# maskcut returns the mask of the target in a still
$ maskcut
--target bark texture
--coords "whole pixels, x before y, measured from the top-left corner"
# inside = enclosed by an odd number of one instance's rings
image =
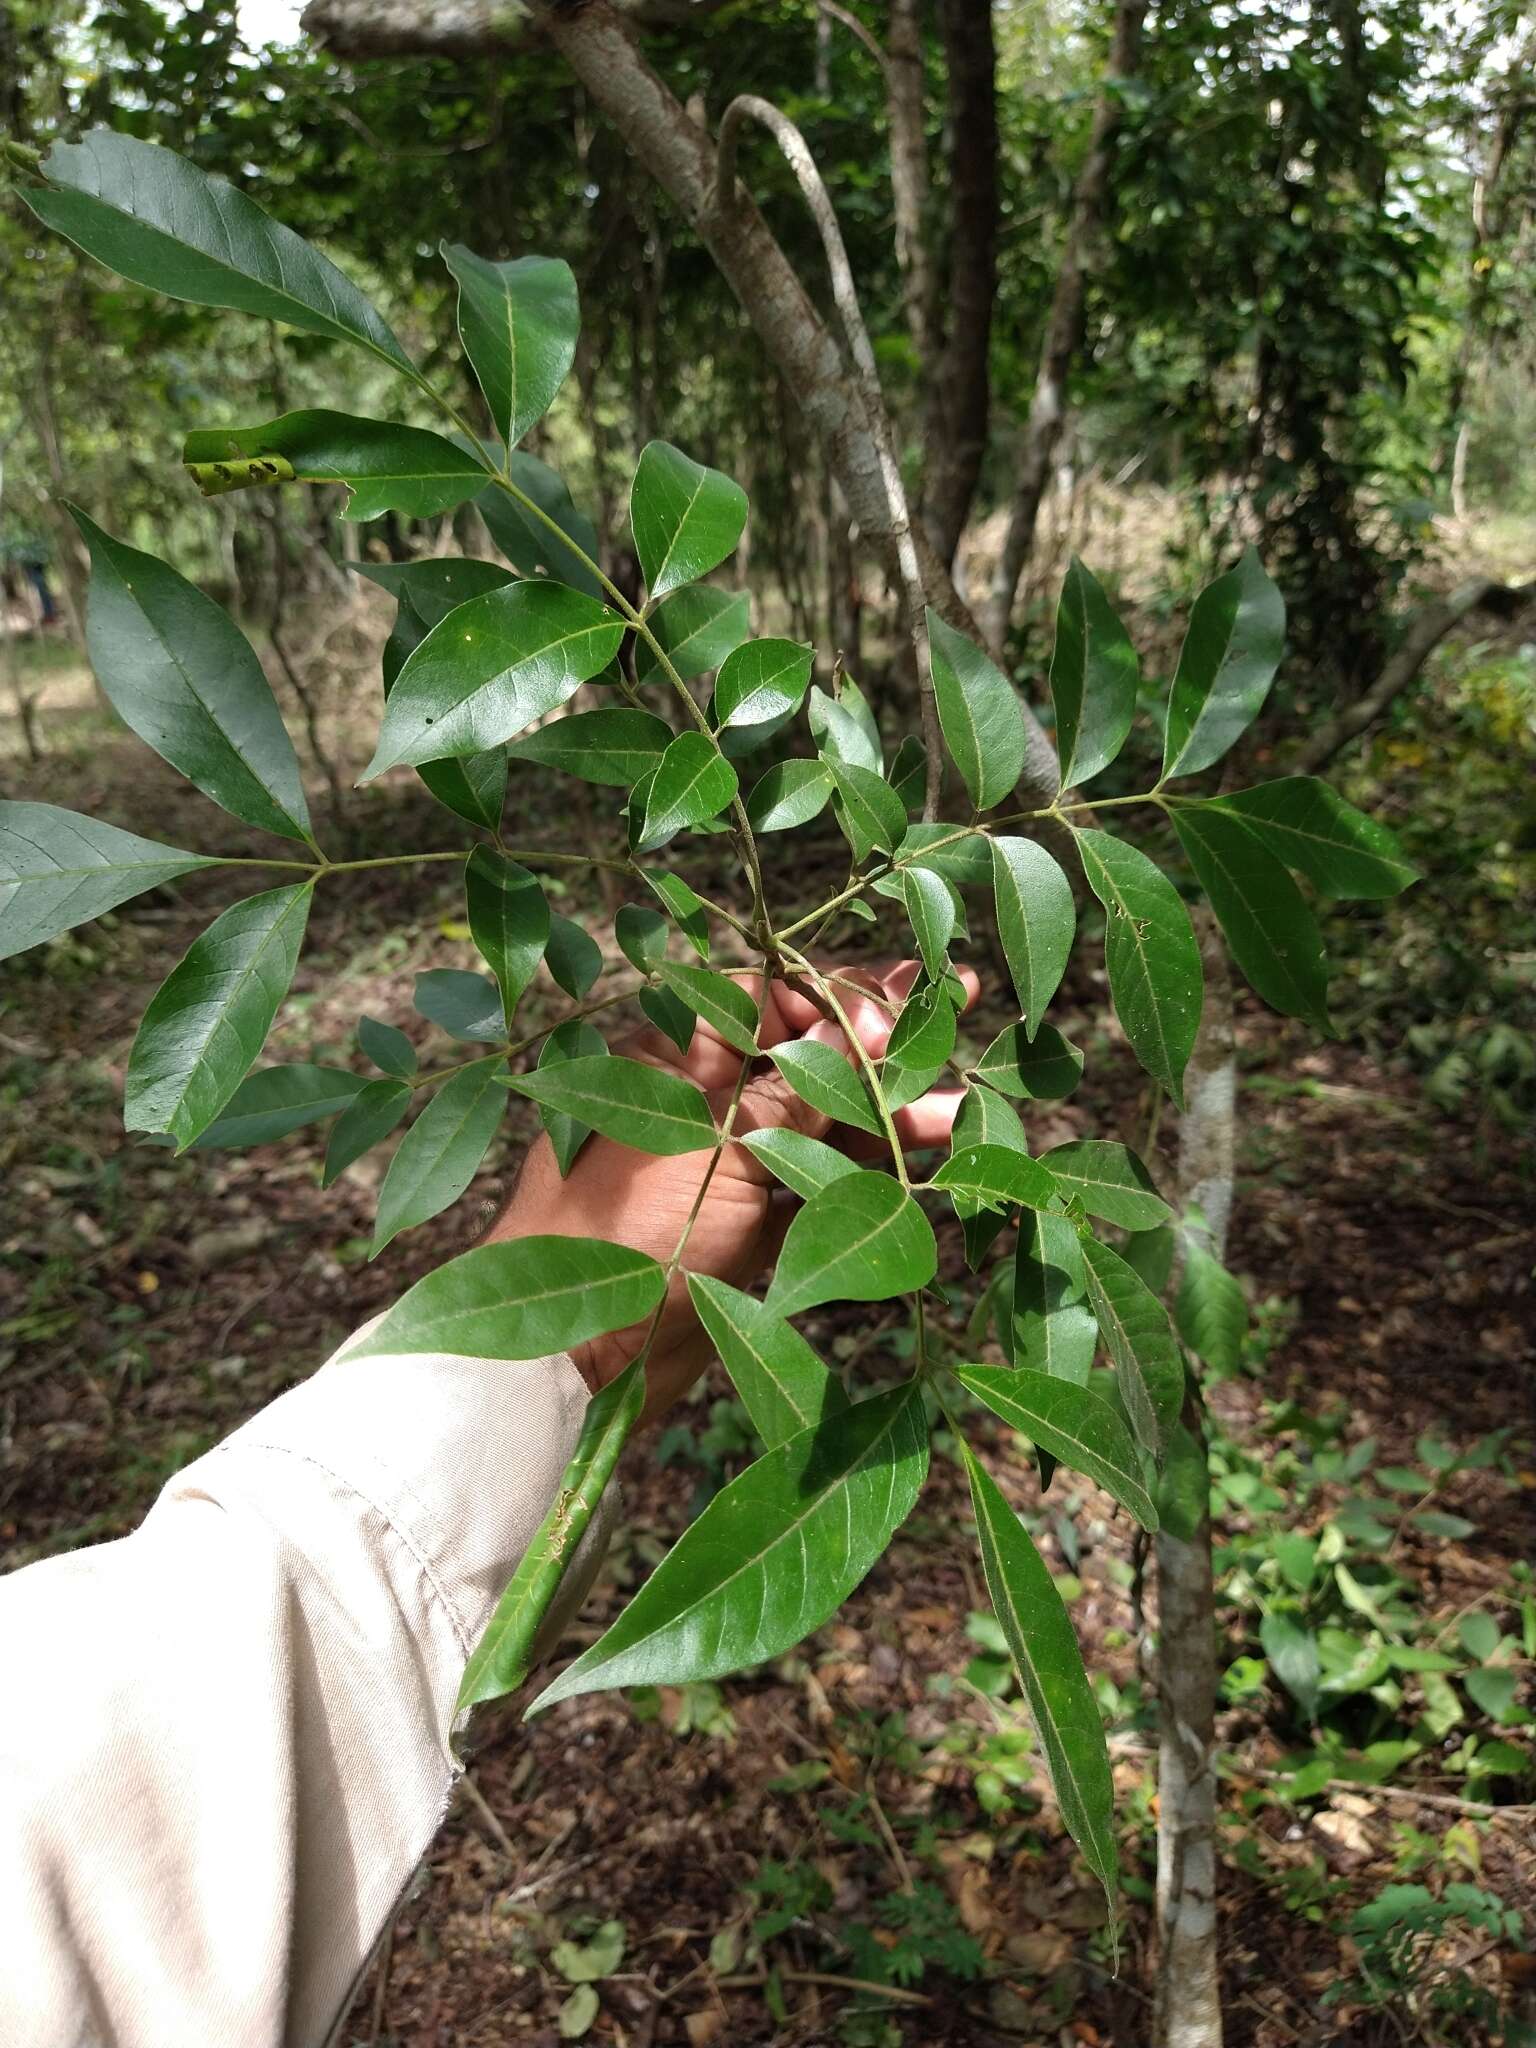
[[[995,651],[1005,644],[1019,580],[1031,554],[1038,517],[1066,414],[1068,376],[1084,339],[1087,286],[1097,258],[1108,212],[1114,144],[1123,122],[1122,83],[1134,75],[1139,65],[1147,0],[1119,0],[1106,71],[1095,109],[1089,147],[1074,187],[1066,235],[1043,340],[1039,368],[1018,467],[1005,538],[983,626]]]

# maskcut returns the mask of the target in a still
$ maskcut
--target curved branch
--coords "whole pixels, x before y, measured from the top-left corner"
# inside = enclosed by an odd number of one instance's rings
[[[712,207],[723,219],[732,216],[739,202],[736,168],[739,133],[746,120],[756,121],[773,136],[794,173],[820,235],[838,315],[862,393],[877,453],[889,524],[917,670],[926,761],[924,819],[937,819],[943,768],[943,751],[930,666],[925,617],[927,590],[914,541],[910,511],[894,450],[876,363],[836,213],[809,146],[795,123],[769,101],[749,94],[732,99],[720,120]]]

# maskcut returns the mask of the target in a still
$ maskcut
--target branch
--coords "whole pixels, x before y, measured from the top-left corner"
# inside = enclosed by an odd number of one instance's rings
[[[1345,746],[1381,718],[1395,700],[1414,682],[1430,654],[1459,622],[1474,610],[1485,609],[1504,617],[1513,616],[1525,605],[1536,601],[1536,582],[1512,587],[1487,578],[1473,578],[1445,598],[1434,600],[1412,613],[1402,637],[1373,686],[1320,729],[1297,754],[1292,765],[1296,773],[1319,773]]]
[[[924,820],[937,819],[943,770],[943,748],[933,687],[925,621],[926,587],[913,540],[909,507],[894,450],[876,363],[835,210],[814,158],[799,128],[772,103],[753,95],[740,95],[729,104],[720,122],[713,208],[724,219],[733,213],[739,201],[736,160],[739,131],[746,120],[755,120],[772,134],[793,171],[820,233],[836,306],[863,395],[880,463],[887,515],[917,669],[926,760]]]
[[[310,0],[301,17],[302,30],[347,58],[429,55],[445,58],[477,58],[512,52],[540,31],[542,8],[531,0],[339,0]],[[640,32],[676,27],[718,11],[728,0],[610,0],[616,12]]]

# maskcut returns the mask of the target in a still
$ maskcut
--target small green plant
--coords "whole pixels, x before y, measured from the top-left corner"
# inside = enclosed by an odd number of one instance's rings
[[[1328,2005],[1347,2004],[1395,2016],[1412,2026],[1418,2039],[1473,2044],[1495,2039],[1500,2016],[1499,2000],[1466,1966],[1495,1946],[1517,1946],[1522,1940],[1521,1916],[1494,1894],[1468,1883],[1450,1882],[1438,1895],[1422,1884],[1392,1884],[1351,1916],[1347,1926],[1358,1956],[1356,1973],[1323,1994]]]
[[[1102,908],[1108,985],[1125,1039],[1177,1106],[1202,1012],[1203,966],[1180,884],[1199,885],[1258,994],[1284,1013],[1327,1025],[1327,971],[1317,922],[1292,873],[1334,898],[1392,896],[1413,879],[1388,834],[1310,777],[1202,797],[1188,783],[1227,754],[1263,705],[1283,649],[1283,603],[1252,552],[1198,597],[1162,712],[1162,768],[1152,788],[1102,800],[1178,844],[1177,879],[1073,794],[1117,759],[1142,688],[1134,647],[1096,580],[1075,562],[1062,589],[1050,679],[1061,780],[1044,801],[1018,802],[1028,731],[1021,699],[960,621],[913,619],[931,743],[888,741],[854,682],[814,687],[811,647],[750,634],[748,597],[705,580],[736,550],[749,505],[732,479],[659,440],[639,454],[628,511],[645,597],[634,602],[599,567],[592,530],[553,471],[518,447],[565,381],[580,328],[575,279],[553,258],[494,262],[445,246],[477,399],[440,391],[349,278],[237,190],[134,137],[102,131],[53,149],[24,195],[38,217],[130,280],[185,300],[279,321],[382,363],[445,430],[320,410],[191,432],[183,460],[205,493],[343,483],[351,519],[478,506],[505,561],[427,560],[368,570],[396,599],[377,745],[363,781],[407,767],[468,832],[448,849],[333,861],[312,822],[294,749],[256,654],[224,611],[169,566],[73,512],[92,559],[89,644],[101,686],[131,728],[225,811],[288,844],[283,854],[220,861],[39,803],[0,805],[0,956],[37,946],[154,886],[218,865],[269,884],[225,910],[174,969],[145,1012],[126,1071],[126,1127],[187,1148],[259,1144],[329,1118],[328,1179],[410,1121],[380,1186],[374,1251],[455,1202],[475,1175],[513,1094],[533,1101],[565,1172],[593,1131],[638,1151],[705,1159],[700,1198],[729,1146],[748,1073],[767,1059],[808,1107],[889,1152],[883,1171],[791,1131],[757,1130],[739,1141],[802,1201],[763,1301],[689,1271],[691,1297],[735,1384],[763,1454],[718,1492],[605,1634],[542,1692],[536,1709],[596,1688],[699,1685],[783,1654],[828,1618],[880,1557],[924,1485],[931,1401],[944,1405],[972,1493],[983,1574],[1068,1826],[1108,1891],[1117,1874],[1112,1782],[1101,1717],[1064,1604],[1033,1540],[958,1421],[958,1388],[1033,1443],[1046,1479],[1057,1462],[1090,1478],[1149,1530],[1192,1507],[1180,1494],[1186,1354],[1230,1370],[1247,1315],[1196,1214],[1175,1218],[1139,1157],[1116,1137],[1087,1137],[1033,1157],[1019,1106],[1070,1094],[1085,1058],[1046,1017],[1078,934],[1069,858]],[[641,1408],[645,1371],[669,1282],[686,1269],[692,1218],[665,1262],[602,1240],[526,1239],[475,1248],[419,1282],[353,1349],[536,1359],[611,1332],[635,1330],[630,1365],[594,1399],[559,1496],[465,1672],[462,1708],[522,1684],[542,1617]],[[254,1064],[292,981],[314,893],[359,866],[453,862],[486,975],[438,969],[418,978],[416,1008],[453,1046],[426,1069],[396,1023],[360,1017],[357,1050],[373,1069]],[[842,913],[880,920],[923,967],[876,1058],[848,1023],[848,980],[817,962],[815,943]],[[791,1322],[824,1303],[911,1300],[906,1376],[855,1401]],[[974,1268],[1017,1218],[995,1294],[1008,1365],[945,1364],[926,1321],[947,1308],[934,1223],[957,1222]],[[616,807],[614,849],[522,844],[507,822],[513,772],[583,779]],[[976,916],[995,917],[1019,1013],[987,1046],[965,1045],[953,951]],[[682,1072],[613,1053],[591,1020],[629,999],[681,1048],[699,1033],[736,1056],[736,1081],[710,1098]],[[604,957],[587,931],[552,908],[538,872],[606,867],[634,892],[615,925],[633,980],[593,998]],[[769,882],[761,848],[772,834],[808,833],[829,805],[850,855],[846,880],[818,901]],[[967,1088],[949,1155],[914,1179],[896,1120],[948,1070]],[[762,1036],[774,986],[788,982],[846,1030],[851,1050]],[[715,902],[682,872],[693,835],[724,835],[743,872],[741,904]],[[926,1894],[885,1925],[917,1965],[945,1933]],[[518,1005],[543,970],[574,1005],[554,1026],[523,1029]],[[1180,1263],[1175,1330],[1159,1296]]]

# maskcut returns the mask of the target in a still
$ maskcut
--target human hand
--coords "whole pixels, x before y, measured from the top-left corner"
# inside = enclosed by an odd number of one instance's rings
[[[672,1258],[711,1163],[709,1151],[659,1158],[595,1135],[583,1146],[568,1177],[562,1180],[551,1146],[542,1134],[529,1151],[518,1185],[486,1241],[540,1234],[596,1237],[642,1250],[664,1264]],[[743,1145],[732,1141],[722,1152],[664,1304],[648,1362],[645,1419],[655,1418],[687,1389],[713,1353],[686,1291],[686,1270],[706,1274],[747,1289],[772,1260],[794,1210],[795,1200]],[[838,1125],[800,1099],[772,1066],[746,1080],[732,1133],[780,1127],[834,1143],[854,1157],[876,1159],[887,1154],[886,1140]],[[725,1115],[740,1077],[744,1058],[700,1019],[686,1054],[660,1032],[648,1029],[613,1050],[681,1074],[703,1090],[718,1123]],[[867,1054],[881,1056],[900,1005],[922,970],[911,960],[875,969],[842,970],[835,983],[838,999]],[[854,1058],[844,1030],[798,991],[777,980],[770,989],[758,1041],[765,1048],[801,1038],[838,1047]],[[899,1138],[908,1150],[946,1143],[964,1090],[936,1088],[894,1116]],[[641,1346],[645,1324],[576,1347],[574,1360],[593,1392],[616,1377]],[[968,1005],[979,991],[974,973],[962,968]],[[750,972],[736,977],[756,999],[761,977]]]

